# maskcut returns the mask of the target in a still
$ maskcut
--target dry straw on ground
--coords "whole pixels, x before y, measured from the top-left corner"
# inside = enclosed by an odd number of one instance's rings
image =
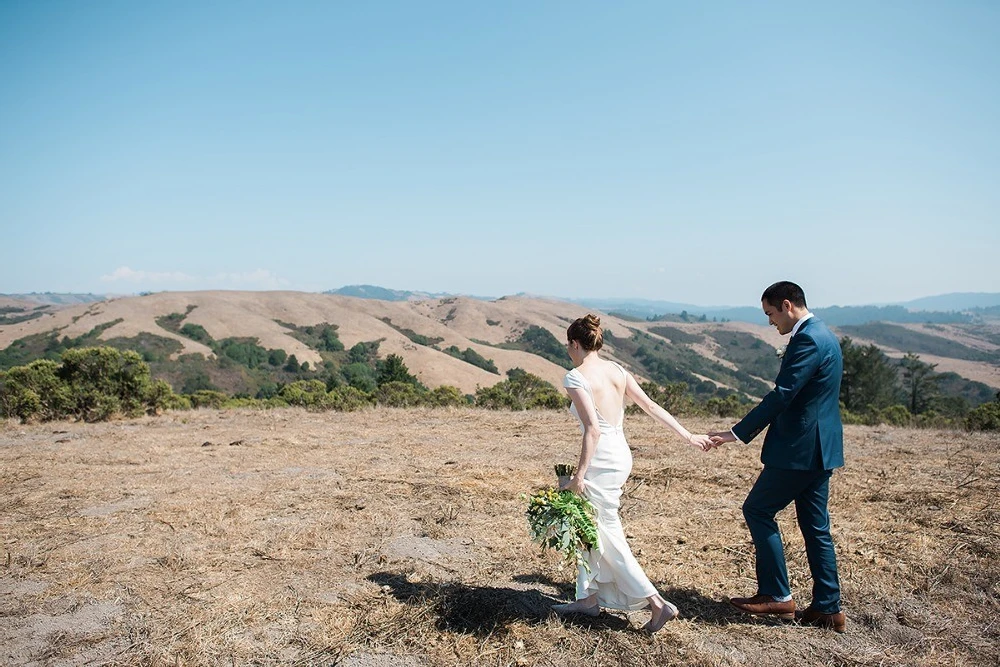
[[[571,574],[528,542],[520,494],[553,482],[551,464],[574,460],[579,432],[566,413],[380,409],[361,413],[204,411],[93,425],[67,423],[0,426],[0,537],[0,664],[79,665],[343,664],[357,667],[385,665],[938,665],[1000,662],[1000,537],[1000,442],[997,435],[855,427],[847,429],[847,467],[833,478],[832,512],[849,624],[847,635],[738,616],[719,600],[754,591],[752,551],[739,507],[759,468],[757,447],[725,449],[706,455],[683,446],[643,416],[630,417],[626,428],[635,449],[635,468],[622,513],[632,546],[652,579],[684,615],[651,640],[639,631],[646,614],[605,613],[595,620],[562,620],[548,613],[549,604],[571,595]],[[808,604],[810,587],[802,544],[790,509],[782,517],[796,601]],[[725,424],[695,421],[691,427],[705,430]]]

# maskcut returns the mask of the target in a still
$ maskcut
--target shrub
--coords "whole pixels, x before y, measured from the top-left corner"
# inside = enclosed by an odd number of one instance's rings
[[[68,349],[63,354],[59,375],[69,387],[72,403],[71,413],[86,421],[101,421],[119,413],[129,416],[136,416],[144,412],[151,383],[149,366],[144,362],[139,354],[131,350],[121,351],[108,347]]]
[[[913,418],[906,406],[896,404],[888,407],[882,410],[878,411],[878,419],[883,423],[895,426],[910,426]]]
[[[25,366],[12,368],[0,380],[0,414],[27,420],[35,418],[49,420],[71,416],[90,422],[108,419],[117,414],[136,416],[145,412],[157,413],[178,403],[169,384],[161,380],[152,382],[149,367],[137,352],[129,350],[123,351],[110,347],[68,349],[63,352],[61,364],[51,360],[37,360]]]
[[[231,408],[246,408],[267,409],[281,407],[288,407],[288,403],[278,397],[264,399],[245,397],[230,398],[221,406],[226,409]]]
[[[568,406],[569,399],[561,394],[553,385],[519,368],[514,368],[507,371],[508,379],[490,387],[476,389],[476,405],[492,409],[524,410],[537,408],[546,409],[559,409]]]
[[[423,398],[422,394],[414,384],[403,381],[390,381],[379,385],[376,391],[375,398],[378,404],[390,407],[413,407],[423,404]]]
[[[442,385],[429,392],[425,397],[426,404],[436,407],[455,407],[468,405],[468,401],[457,387],[446,385]]]
[[[164,410],[191,410],[193,406],[191,399],[187,396],[172,393],[167,399],[164,406]]]
[[[328,409],[332,408],[328,397],[325,383],[319,380],[300,380],[284,386],[279,393],[280,398],[290,405],[305,407],[311,409]]]
[[[453,345],[441,351],[447,354],[492,373],[499,375],[499,371],[492,359],[487,359],[470,347],[462,352],[457,346]]]
[[[372,401],[370,395],[352,386],[342,386],[331,390],[328,394],[331,407],[335,410],[349,412],[372,406]]]
[[[173,391],[170,385],[163,380],[156,380],[150,384],[146,394],[145,401],[147,412],[150,414],[158,414],[167,409],[172,403]]]
[[[191,403],[194,408],[199,408],[203,407],[216,409],[221,408],[228,398],[224,393],[212,390],[200,390],[188,397]]]
[[[695,411],[694,403],[687,393],[687,384],[683,382],[670,383],[664,386],[651,382],[643,382],[639,385],[647,395],[655,402],[673,415],[689,414]],[[633,403],[626,408],[626,414],[637,414],[643,411]]]
[[[0,377],[0,416],[9,418],[16,417],[25,422],[35,418],[46,421],[65,416],[71,408],[72,400],[69,388],[58,375],[59,364],[51,360],[36,360],[27,365],[12,368]]]
[[[969,412],[964,423],[969,430],[983,430],[996,431],[1000,430],[1000,398],[999,400],[981,405]]]
[[[841,420],[844,425],[861,425],[867,423],[865,415],[853,412],[847,409],[842,402],[840,403]]]
[[[705,409],[711,415],[726,418],[734,418],[741,417],[748,411],[748,406],[737,394],[731,394],[723,398],[717,397],[709,398],[705,403]]]

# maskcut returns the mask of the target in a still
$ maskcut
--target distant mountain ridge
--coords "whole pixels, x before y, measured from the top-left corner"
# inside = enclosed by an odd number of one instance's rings
[[[108,296],[103,294],[79,293],[55,293],[51,292],[37,293],[33,292],[22,294],[0,294],[1,297],[19,301],[29,302],[38,304],[61,305],[72,305],[106,300]]]
[[[979,311],[1000,306],[1000,293],[954,293],[923,298],[896,304],[821,307],[811,309],[820,317],[833,326],[864,324],[879,321],[899,323],[971,323],[983,314]],[[728,320],[761,324],[766,322],[760,307],[701,306],[693,304],[641,299],[584,299],[570,299],[570,302],[628,316],[646,319],[664,315],[685,313],[692,320],[704,317],[710,320]]]
[[[464,297],[482,300],[493,300],[495,297],[485,297],[470,295],[441,292],[434,293],[420,291],[400,290],[365,284],[349,285],[325,291],[322,293],[359,298],[373,299],[385,301],[413,301],[464,296]]]
[[[910,310],[929,311],[962,311],[979,308],[988,308],[1000,306],[1000,293],[953,293],[919,298],[911,301],[891,305],[900,305]]]

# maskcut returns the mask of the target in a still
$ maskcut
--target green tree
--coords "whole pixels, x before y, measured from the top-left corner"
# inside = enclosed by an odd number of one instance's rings
[[[212,382],[207,372],[202,369],[194,369],[186,372],[181,388],[180,393],[189,395],[204,390],[218,390]]]
[[[876,345],[861,346],[855,345],[850,337],[845,337],[840,340],[844,367],[841,388],[840,399],[846,409],[854,413],[874,412],[895,404],[899,397],[898,372],[887,356]]]
[[[902,372],[902,382],[908,404],[907,406],[911,414],[917,415],[931,408],[938,393],[937,379],[934,370],[937,365],[922,362],[917,354],[907,353],[901,362]]]
[[[379,362],[376,369],[377,373],[376,378],[378,386],[392,382],[400,382],[415,385],[420,384],[416,377],[410,373],[401,356],[395,354],[391,354],[384,360]]]
[[[191,323],[187,323],[180,328],[179,333],[193,340],[210,346],[213,342],[211,335],[200,325]]]
[[[354,345],[348,352],[348,363],[358,363],[373,364],[377,358],[380,341],[374,341],[372,342],[360,342]]]
[[[343,377],[346,384],[356,389],[365,393],[369,393],[375,390],[377,383],[374,369],[366,363],[356,362],[342,367],[340,372]]]
[[[453,345],[441,351],[447,354],[495,374],[499,375],[499,371],[496,366],[494,360],[486,358],[470,347],[466,348],[463,352],[457,346]]]

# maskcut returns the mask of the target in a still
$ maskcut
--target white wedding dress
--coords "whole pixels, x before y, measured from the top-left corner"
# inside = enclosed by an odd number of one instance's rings
[[[616,424],[609,423],[599,412],[594,404],[601,435],[585,476],[585,495],[596,509],[599,547],[586,553],[589,572],[581,565],[578,572],[576,594],[578,600],[597,594],[599,605],[609,608],[630,611],[648,607],[648,597],[658,594],[656,589],[644,573],[628,546],[618,513],[622,488],[632,469],[632,456],[623,431],[624,403],[621,408]],[[585,376],[576,369],[565,374],[563,386],[567,388],[581,388],[594,401],[593,392]],[[579,420],[577,409],[572,404],[570,411]],[[624,374],[628,374],[620,365],[614,364]]]

